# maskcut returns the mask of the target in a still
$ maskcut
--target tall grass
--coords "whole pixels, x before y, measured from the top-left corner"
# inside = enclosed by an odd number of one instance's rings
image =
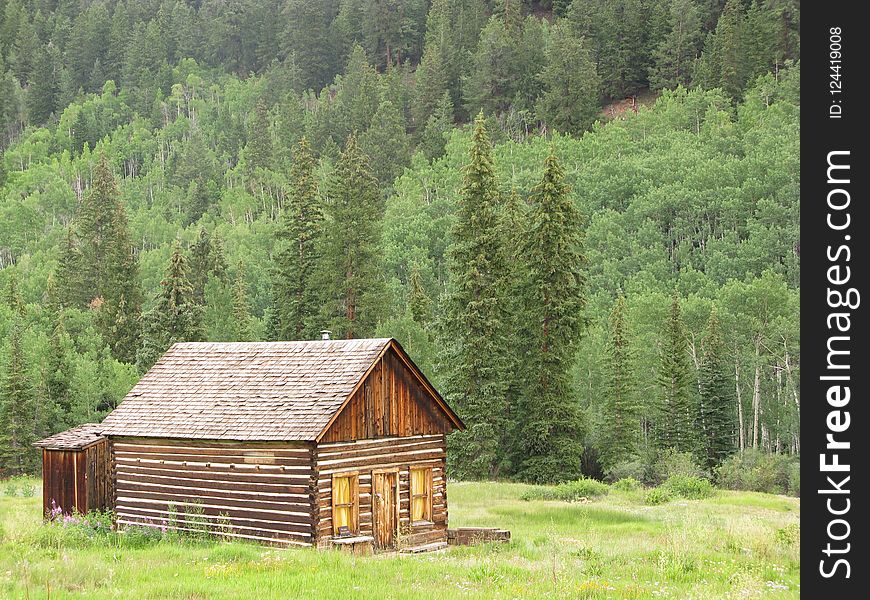
[[[219,599],[224,598],[442,598],[723,598],[738,597],[797,598],[799,594],[799,500],[753,493],[725,491],[706,499],[647,507],[638,497],[644,490],[614,490],[588,504],[519,499],[532,488],[515,483],[449,483],[450,526],[498,526],[512,530],[510,543],[452,548],[436,554],[359,557],[335,551],[273,548],[238,542],[181,538],[169,535],[137,545],[118,534],[104,540],[53,538],[50,544],[34,544],[38,536],[45,536],[39,497],[0,495],[0,598],[47,598],[49,588],[51,598]]]

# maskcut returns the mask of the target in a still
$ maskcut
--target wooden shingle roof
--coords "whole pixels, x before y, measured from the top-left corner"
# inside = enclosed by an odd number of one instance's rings
[[[79,450],[106,438],[101,435],[102,425],[99,424],[89,423],[77,426],[34,443],[34,446],[50,449],[63,450]]]
[[[177,343],[147,372],[121,403],[102,423],[101,430],[104,435],[207,439],[299,441],[314,440],[346,400],[357,384],[386,349],[391,339],[328,340],[281,342]]]

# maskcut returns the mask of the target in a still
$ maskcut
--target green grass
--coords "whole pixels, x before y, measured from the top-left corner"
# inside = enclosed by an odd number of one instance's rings
[[[450,483],[449,494],[451,525],[504,526],[512,531],[511,543],[449,548],[446,552],[418,555],[355,557],[334,551],[268,548],[252,544],[204,541],[164,540],[136,548],[114,542],[49,535],[41,524],[41,497],[5,494],[8,482],[0,482],[0,598],[74,598],[200,599],[225,598],[651,598],[799,598],[799,499],[764,494],[721,491],[704,500],[675,500],[659,506],[644,505],[642,493],[616,491],[588,503],[519,500],[529,486],[505,483]],[[17,481],[16,486],[40,484],[37,480]]]

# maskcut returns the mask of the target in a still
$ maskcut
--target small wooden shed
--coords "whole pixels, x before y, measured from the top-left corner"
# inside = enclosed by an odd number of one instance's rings
[[[42,448],[43,462],[43,504],[44,514],[49,515],[52,508],[60,508],[65,515],[77,512],[84,514],[93,510],[104,510],[112,505],[112,479],[107,438],[100,434],[101,424],[85,424],[36,442],[35,446]]]
[[[358,339],[284,342],[223,343],[180,343],[173,345],[104,421],[98,431],[109,439],[114,483],[114,508],[118,525],[150,525],[184,530],[205,528],[216,534],[286,545],[326,546],[359,544],[379,550],[438,546],[447,542],[446,433],[465,427],[395,339]]]

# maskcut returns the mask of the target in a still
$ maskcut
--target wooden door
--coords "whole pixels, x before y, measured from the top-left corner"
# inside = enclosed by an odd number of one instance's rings
[[[390,472],[373,472],[373,493],[372,497],[373,507],[373,532],[375,539],[375,548],[380,549],[389,549],[394,548],[398,522],[397,499],[397,493],[398,471]]]

